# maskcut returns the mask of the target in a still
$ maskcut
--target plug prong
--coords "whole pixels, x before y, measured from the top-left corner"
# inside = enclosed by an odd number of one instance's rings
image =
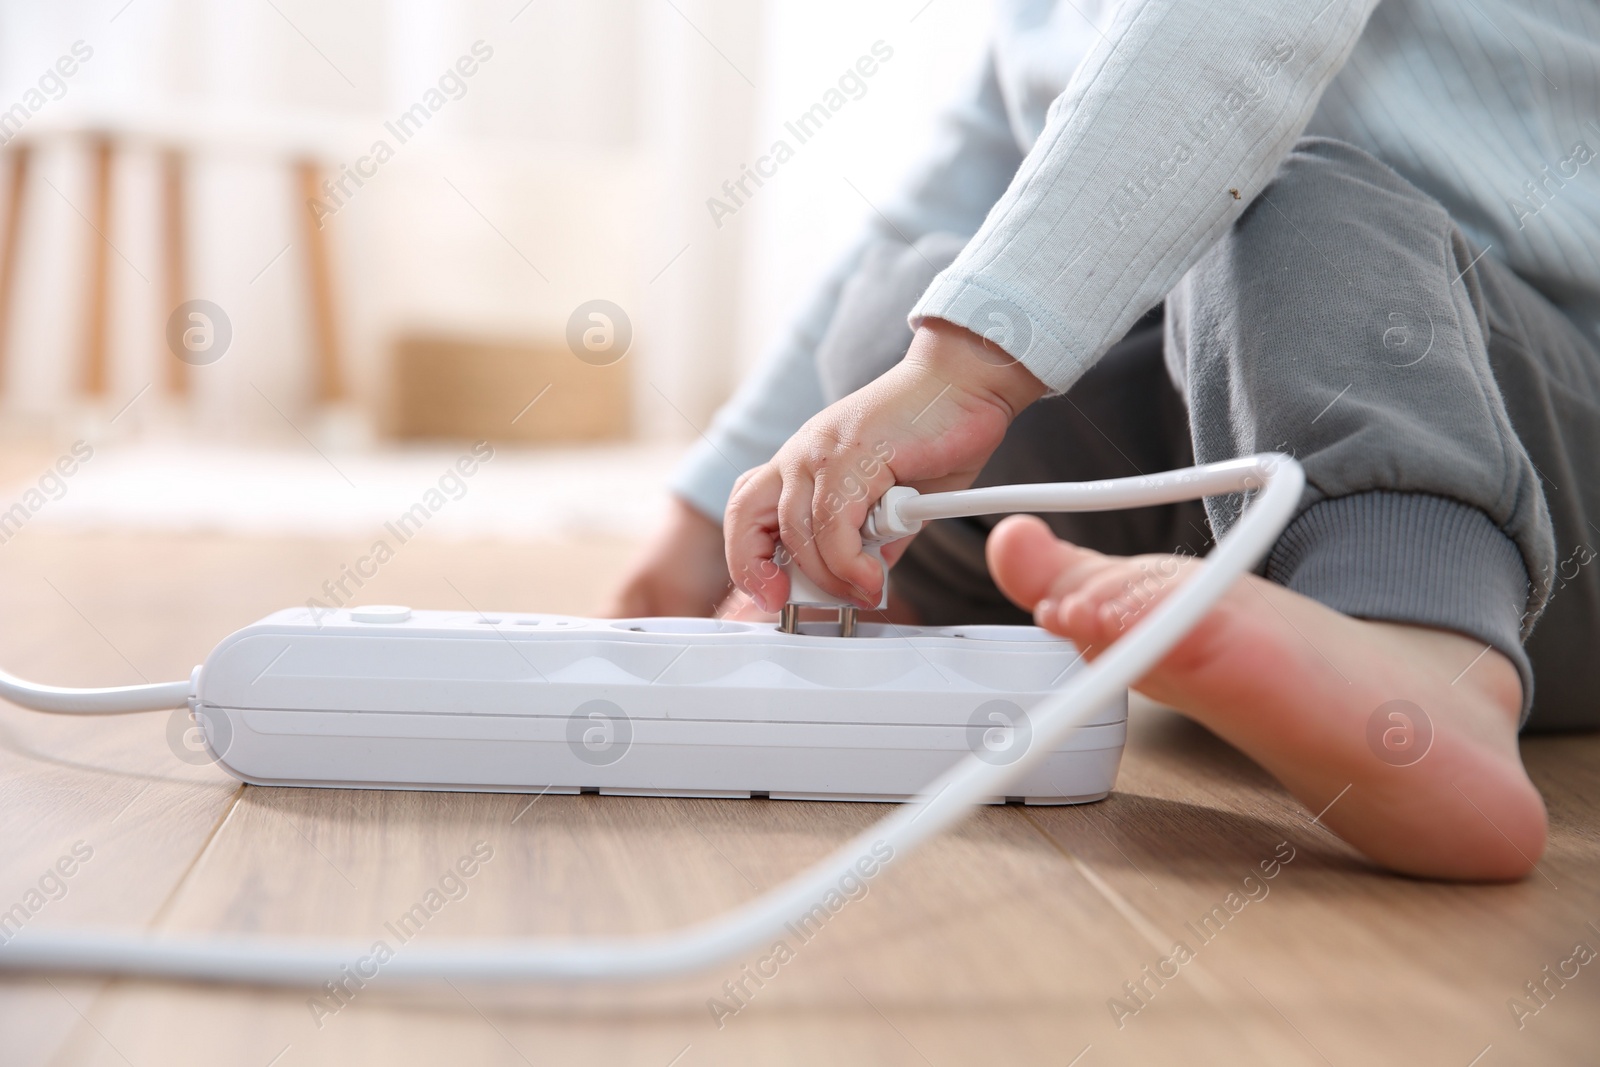
[[[848,638],[855,636],[858,619],[858,610],[855,606],[844,605],[839,608],[839,637]]]
[[[786,603],[781,609],[778,626],[780,632],[788,634],[799,634],[799,614],[800,608],[798,604]]]

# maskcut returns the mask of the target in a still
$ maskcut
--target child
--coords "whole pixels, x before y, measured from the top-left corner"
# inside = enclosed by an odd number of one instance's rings
[[[624,589],[620,612],[705,612],[730,578],[766,612],[783,605],[787,581],[768,563],[780,539],[819,587],[873,605],[886,577],[861,548],[857,528],[888,485],[937,491],[977,484],[1105,478],[1277,449],[1298,456],[1309,477],[1301,511],[1264,562],[1138,686],[1191,716],[1262,763],[1327,824],[1379,863],[1410,874],[1504,880],[1528,873],[1545,846],[1545,807],[1520,764],[1518,729],[1592,727],[1600,718],[1600,592],[1591,540],[1600,528],[1600,192],[1597,118],[1583,109],[1600,99],[1600,11],[1573,1],[1409,0],[1126,0],[1062,92],[1050,45],[1076,11],[1008,3],[984,81],[885,229],[864,239],[787,342],[723,412],[678,482],[679,510]],[[1240,500],[1129,513],[940,523],[889,552],[899,610],[923,622],[1016,621],[1003,596],[1094,657],[1199,565],[1192,557],[1237,520]],[[715,515],[724,513],[725,570],[714,561]]]

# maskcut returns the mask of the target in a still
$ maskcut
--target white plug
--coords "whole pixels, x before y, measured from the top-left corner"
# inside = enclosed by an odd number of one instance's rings
[[[901,505],[920,496],[918,491],[908,486],[895,485],[889,488],[871,511],[862,527],[863,545],[874,547],[919,533],[924,523],[921,519],[903,519]]]
[[[885,576],[877,609],[887,608],[887,569],[881,553],[881,545],[916,534],[924,523],[920,520],[904,520],[898,512],[902,503],[920,496],[918,490],[905,486],[891,486],[871,511],[861,529],[863,552],[876,560]],[[854,605],[821,589],[798,566],[792,554],[780,545],[773,559],[789,578],[790,588],[779,629],[785,632],[797,632],[799,607],[835,608],[840,611],[841,633],[847,637],[854,629]]]
[[[848,608],[853,610],[855,606],[849,600],[837,597],[821,589],[802,571],[792,555],[780,547],[774,558],[789,579],[790,586],[786,607]],[[864,544],[864,553],[877,561],[881,569],[885,567],[879,544]],[[878,606],[880,610],[887,606],[887,582],[885,582]]]

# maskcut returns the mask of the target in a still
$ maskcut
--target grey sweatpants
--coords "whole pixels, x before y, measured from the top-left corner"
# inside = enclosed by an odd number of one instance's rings
[[[1370,155],[1339,142],[1306,138],[1222,241],[1193,268],[1173,293],[1066,394],[1041,401],[1020,415],[978,483],[1101,479],[1276,449],[1297,456],[1309,476],[1302,509],[1261,568],[1266,577],[1353,616],[1437,627],[1471,635],[1513,659],[1531,702],[1530,730],[1600,727],[1600,346],[1546,298],[1466,240],[1443,207]],[[849,284],[817,358],[826,391],[841,397],[888,368],[910,341],[903,317],[929,280],[959,251],[960,239],[935,234],[912,247],[872,249]],[[982,545],[996,517],[936,522],[919,536],[892,575],[893,586],[928,622],[1026,621],[987,577]],[[1106,552],[1202,551],[1238,517],[1238,498],[1212,498],[1200,504],[1046,518],[1060,537]]]

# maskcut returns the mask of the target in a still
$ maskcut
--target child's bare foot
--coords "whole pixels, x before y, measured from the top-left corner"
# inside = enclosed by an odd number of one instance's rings
[[[1529,873],[1546,844],[1546,815],[1542,800],[1522,767],[1516,739],[1522,684],[1509,659],[1473,639],[1434,629],[1357,620],[1253,575],[1239,584],[1138,686],[1141,692],[1183,711],[1260,762],[1315,813],[1331,803],[1321,821],[1376,861],[1395,870],[1423,876],[1479,880],[1515,879]],[[1001,523],[988,540],[989,567],[1005,594],[1034,613],[1040,625],[1069,638],[1093,658],[1202,562],[1172,556],[1110,557],[1061,542],[1037,518],[1018,516]]]

